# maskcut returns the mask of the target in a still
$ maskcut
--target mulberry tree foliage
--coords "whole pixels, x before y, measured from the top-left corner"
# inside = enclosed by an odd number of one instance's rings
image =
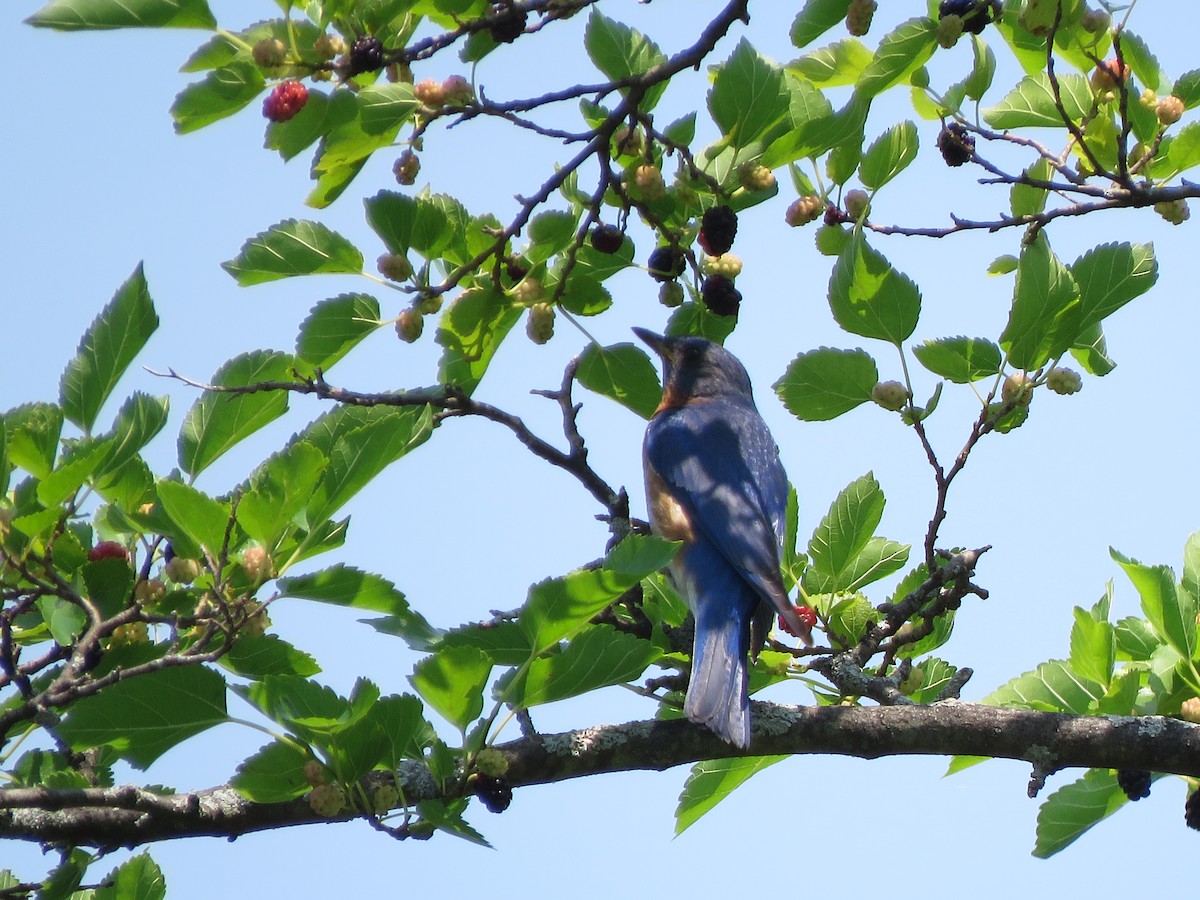
[[[98,313],[63,372],[56,401],[25,404],[0,413],[0,838],[39,841],[61,851],[44,884],[0,872],[3,896],[163,896],[162,874],[146,852],[105,875],[87,872],[101,851],[164,839],[363,819],[399,839],[443,832],[484,842],[478,810],[503,811],[528,783],[692,761],[675,826],[681,831],[757,771],[792,752],[947,753],[956,770],[994,755],[1032,761],[1036,782],[1061,767],[1087,771],[1045,799],[1034,853],[1052,855],[1164,775],[1200,777],[1200,665],[1200,534],[1190,539],[1179,571],[1112,554],[1140,599],[1143,615],[1111,621],[1111,595],[1075,613],[1066,656],[1019,675],[977,704],[952,704],[971,672],[953,659],[952,625],[985,596],[986,547],[962,550],[942,528],[949,496],[977,446],[1025,427],[1039,394],[1071,394],[1111,372],[1105,320],[1154,288],[1158,267],[1151,244],[1118,240],[1062,260],[1052,246],[1059,220],[1147,206],[1179,225],[1200,189],[1187,178],[1200,163],[1200,72],[1163,72],[1133,11],[1075,0],[904,0],[909,19],[880,34],[872,0],[811,0],[796,4],[790,61],[772,61],[757,51],[751,0],[716,5],[671,54],[597,0],[280,0],[245,4],[246,22],[218,22],[204,0],[54,0],[28,17],[29,26],[67,31],[181,27],[202,35],[182,69],[194,77],[169,110],[179,134],[261,115],[269,151],[311,161],[310,217],[264,223],[222,267],[243,288],[287,278],[316,298],[321,273],[362,274],[363,290],[316,300],[288,353],[246,347],[207,380],[170,372],[192,403],[177,437],[177,469],[156,474],[142,455],[167,425],[167,397],[115,389],[160,322],[140,264]],[[805,687],[804,707],[766,706],[747,755],[681,719],[688,611],[662,573],[677,547],[650,534],[620,487],[590,464],[577,404],[613,401],[646,419],[661,398],[655,362],[631,342],[602,347],[588,336],[588,319],[614,314],[610,278],[633,268],[664,306],[667,333],[725,340],[754,301],[738,292],[737,222],[759,216],[809,232],[828,262],[828,313],[846,334],[845,347],[801,347],[773,386],[787,409],[804,422],[829,421],[867,403],[900,421],[934,472],[929,530],[900,541],[879,535],[884,489],[871,473],[828,495],[829,511],[806,538],[792,506],[782,569],[818,640],[805,648],[780,628],[752,668],[751,691],[785,680]],[[415,607],[389,578],[335,561],[348,532],[343,508],[383,471],[464,418],[487,418],[587,492],[611,533],[593,562],[534,584],[509,614],[462,626]],[[922,287],[887,259],[888,235],[944,239],[978,231],[994,235],[993,275],[1012,276],[1011,308],[999,333],[912,340],[922,316]],[[386,694],[363,678],[346,697],[321,684],[319,661],[271,625],[271,605],[286,600],[349,606],[422,655],[403,694]],[[481,118],[559,149],[560,157],[505,210],[478,209],[464,184],[421,183],[425,142],[466,140]],[[225,721],[230,692],[249,704],[277,736],[247,759],[228,759],[228,783],[176,792],[113,780]],[[537,434],[515,414],[475,396],[504,342],[557,340],[578,348],[549,399],[562,407],[562,434]],[[335,381],[337,365],[379,329],[438,345],[438,368],[382,394]],[[995,217],[971,219],[933,199],[913,222],[878,220],[872,208],[921,158],[945,162],[945,178],[1005,206]],[[575,734],[538,734],[530,709],[618,685],[634,686],[658,712],[655,720]],[[520,65],[531,38],[579,41],[596,74],[588,83],[546,83],[538,96],[493,96],[488,73]],[[294,393],[319,397],[325,411],[222,493],[205,488],[204,470],[285,414]],[[950,456],[925,431],[944,390],[971,393],[979,402]],[[321,219],[336,201],[358,202],[386,252],[376,260]],[[362,171],[374,156],[393,162],[394,183],[369,184]],[[950,58],[957,80],[935,82],[925,64]],[[689,113],[675,119],[657,112],[668,88]],[[881,121],[882,97],[909,117]],[[441,80],[425,74],[436,63],[459,72]]]

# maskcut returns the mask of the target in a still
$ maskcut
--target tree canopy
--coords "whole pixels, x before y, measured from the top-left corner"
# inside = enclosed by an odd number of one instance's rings
[[[0,896],[164,896],[159,842],[364,822],[388,838],[486,841],[535,785],[692,764],[675,811],[675,833],[730,813],[716,806],[758,773],[792,756],[947,756],[955,774],[993,757],[1023,761],[1039,804],[1033,854],[1051,857],[1169,775],[1183,778],[1169,828],[1200,827],[1200,556],[1185,462],[1164,449],[1187,435],[1188,383],[1161,362],[1186,352],[1191,310],[1156,314],[1168,285],[1190,300],[1183,243],[1199,150],[1200,73],[1177,69],[1168,17],[1149,2],[1118,8],[1069,0],[796,3],[623,4],[598,0],[346,0],[224,9],[201,0],[55,0],[13,27],[66,59],[88,39],[48,31],[140,29],[118,62],[148,83],[167,83],[153,47],[188,48],[170,114],[179,145],[233,135],[191,150],[205,170],[138,163],[84,225],[54,207],[26,225],[38,243],[89,241],[86,231],[121,233],[124,191],[152,215],[192,196],[186,233],[157,235],[163,255],[219,246],[201,264],[239,299],[213,303],[180,280],[163,293],[152,248],[126,247],[112,282],[77,299],[92,320],[72,351],[44,326],[52,272],[25,303],[44,323],[8,331],[41,361],[11,367],[0,424],[0,838],[53,848],[52,863],[0,873]],[[783,576],[817,621],[812,649],[778,629],[752,669],[756,731],[742,753],[680,717],[689,643],[687,609],[662,571],[678,549],[646,528],[637,437],[662,392],[656,364],[628,335],[634,325],[726,342],[749,366],[793,483]],[[81,99],[114,121],[123,90],[48,79],[44,103],[79,114]],[[105,180],[90,164],[81,133],[68,180]],[[1175,522],[1164,542],[1142,543],[1149,521]],[[237,190],[190,193],[181,183],[211,178]],[[924,789],[905,777],[901,813]]]

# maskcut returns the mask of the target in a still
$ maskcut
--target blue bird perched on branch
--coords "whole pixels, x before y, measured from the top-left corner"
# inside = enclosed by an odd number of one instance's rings
[[[777,611],[798,635],[810,633],[787,596],[780,571],[788,486],[775,443],[753,401],[751,384],[744,366],[722,346],[698,337],[666,337],[635,327],[634,333],[661,357],[665,366],[663,398],[647,428],[644,444],[644,463],[650,523],[657,535],[684,543],[670,567],[671,577],[696,619],[691,674],[684,707],[689,720],[705,725],[730,744],[746,749],[751,739],[746,656],[760,652]]]

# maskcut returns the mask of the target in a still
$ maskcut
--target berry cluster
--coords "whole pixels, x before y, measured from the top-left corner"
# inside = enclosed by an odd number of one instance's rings
[[[666,196],[666,186],[661,170],[656,166],[649,164],[644,164],[634,169],[632,185],[636,193],[641,199],[651,202],[661,199]]]
[[[351,77],[364,72],[373,71],[383,68],[385,64],[383,45],[379,39],[371,35],[364,35],[356,38],[352,43],[349,50],[346,68],[346,74]]]
[[[728,206],[721,205],[709,208],[703,213],[698,238],[700,245],[708,256],[719,256],[729,251],[734,241],[737,231],[737,216]]]
[[[1147,771],[1122,769],[1117,771],[1117,783],[1130,801],[1136,801],[1149,796],[1151,787],[1151,773]]]
[[[720,275],[730,279],[735,279],[741,272],[743,265],[740,258],[730,253],[726,253],[716,257],[706,257],[703,267],[703,273],[707,275]]]
[[[975,138],[965,127],[956,122],[951,122],[940,130],[937,140],[938,149],[947,165],[953,167],[960,167],[970,160],[975,151]]]
[[[1000,19],[1002,12],[1002,0],[941,0],[938,10],[940,20],[956,15],[961,21],[963,29],[974,34],[980,34],[989,23]]]
[[[490,812],[501,813],[508,808],[512,800],[512,789],[503,778],[476,773],[469,779],[469,785],[473,792]]]
[[[542,302],[536,302],[530,308],[530,312],[527,322],[527,335],[532,342],[539,345],[543,345],[549,342],[553,335],[555,320],[555,308],[553,304]]]
[[[420,170],[420,159],[412,149],[407,149],[402,152],[393,165],[393,172],[398,183],[403,186],[409,186],[415,183],[418,174]]]
[[[263,115],[272,122],[280,123],[288,121],[300,112],[306,104],[308,97],[308,91],[303,83],[293,80],[287,80],[275,86],[263,103]]]
[[[785,222],[792,227],[798,227],[812,222],[821,216],[824,210],[824,203],[820,197],[814,194],[800,197],[789,206],[785,213]]]
[[[498,43],[510,43],[514,41],[523,33],[527,23],[528,16],[526,11],[514,8],[513,3],[509,0],[506,2],[493,3],[491,9],[493,18],[489,27],[489,32],[494,41]]]
[[[809,633],[817,624],[817,616],[815,611],[810,607],[806,605],[798,605],[793,608],[801,621],[807,628]],[[807,634],[803,635],[797,634],[792,626],[782,614],[778,616],[778,625],[781,630],[794,637],[803,638],[808,638]]]
[[[861,37],[868,33],[872,22],[873,16],[878,6],[876,0],[850,0],[845,19],[848,32],[852,35]]]
[[[739,169],[739,183],[746,191],[765,191],[773,189],[776,185],[776,179],[771,169],[755,162],[751,162],[742,165]]]
[[[608,254],[616,253],[622,247],[624,236],[620,229],[615,226],[606,224],[598,224],[593,229],[590,235],[590,242],[594,249],[601,253]]]

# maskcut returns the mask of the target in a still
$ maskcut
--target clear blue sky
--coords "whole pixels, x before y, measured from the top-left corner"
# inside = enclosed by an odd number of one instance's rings
[[[399,845],[359,824],[299,829],[226,841],[175,842],[153,848],[174,897],[429,895],[705,896],[754,888],[807,895],[882,890],[884,881],[930,897],[1111,896],[1182,885],[1200,838],[1182,826],[1183,784],[1171,779],[1048,863],[1030,858],[1037,803],[1026,798],[1027,766],[998,761],[943,780],[944,759],[853,760],[803,756],[769,769],[679,839],[672,839],[672,812],[687,770],[605,777],[519,791],[505,815],[471,811],[496,853],[446,837]],[[8,128],[0,152],[6,182],[0,408],[56,396],[58,376],[95,313],[142,259],[163,322],[141,362],[205,379],[227,358],[258,346],[288,349],[309,306],[341,291],[369,289],[361,279],[326,277],[240,290],[219,267],[248,237],[285,217],[318,217],[358,243],[369,260],[383,250],[363,220],[360,198],[395,185],[384,153],[329,211],[306,209],[308,157],[283,165],[263,148],[258,107],[190,136],[174,136],[167,109],[188,78],[176,69],[204,36],[198,32],[61,35],[20,24],[39,4],[22,1],[0,16],[11,84],[0,103]],[[1142,560],[1177,565],[1186,536],[1198,528],[1192,353],[1198,322],[1193,223],[1175,229],[1147,211],[1058,222],[1050,237],[1065,261],[1105,240],[1154,240],[1162,270],[1157,287],[1106,325],[1116,372],[1072,397],[1038,396],[1028,426],[980,446],[954,496],[942,543],[994,546],[977,573],[992,599],[966,604],[944,657],[977,670],[964,695],[974,699],[1047,658],[1066,655],[1072,605],[1091,605],[1115,579],[1118,616],[1136,612],[1136,596],[1107,554],[1110,545]],[[389,576],[435,624],[448,626],[520,605],[529,584],[597,557],[605,536],[589,497],[565,475],[550,473],[497,425],[465,421],[451,424],[357,499],[344,561]],[[794,355],[821,345],[859,346],[833,324],[824,299],[830,263],[813,249],[812,230],[780,227],[790,191],[743,216],[735,251],[744,259],[742,321],[728,346],[746,362],[801,499],[801,532],[809,533],[843,485],[873,469],[890,501],[881,532],[918,544],[933,506],[932,479],[913,435],[873,406],[828,424],[801,424],[785,412],[769,388]],[[1007,316],[1012,280],[983,274],[993,256],[1016,252],[1020,234],[929,240],[895,238],[873,242],[925,292],[918,338],[999,333]],[[512,143],[507,131],[482,123],[427,138],[420,181],[505,217],[569,149]],[[326,682],[343,692],[363,673],[389,692],[404,692],[414,658],[403,645],[356,623],[354,614],[296,603],[273,613],[280,634],[319,657]],[[876,220],[945,225],[948,201],[963,215],[989,218],[1007,207],[1007,191],[975,186],[971,169],[948,170],[931,151],[875,202]],[[585,341],[561,320],[554,341],[542,348],[512,336],[480,391],[483,398],[519,412],[542,434],[555,435],[558,409],[527,390],[558,385],[564,364]],[[594,79],[579,40],[584,18],[533,38],[538,55],[507,49],[486,60],[477,76],[492,98],[535,95],[570,79]],[[182,788],[219,784],[264,741],[257,732],[227,724],[163,758],[146,778]],[[367,390],[425,385],[435,379],[436,353],[430,337],[411,347],[382,332],[335,372],[337,383]],[[598,471],[628,488],[641,514],[640,421],[601,398],[585,397],[583,424]],[[601,6],[652,35],[669,52],[687,45],[719,3],[615,0]],[[649,278],[632,271],[617,281],[615,308],[588,326],[604,344],[627,339],[630,325],[662,326],[666,319]],[[1174,4],[1141,0],[1134,21],[1171,76],[1192,67],[1195,48]],[[648,702],[615,688],[599,697],[538,710],[534,721],[546,731],[653,715]],[[222,491],[322,409],[298,398],[289,419],[258,435],[204,476],[202,487]],[[743,32],[776,60],[792,58],[786,31],[799,3],[758,2],[749,29],[736,28],[714,57],[724,59]],[[968,390],[948,390],[931,428],[946,459],[956,452],[976,402]],[[170,394],[175,430],[195,393],[138,370],[121,387]],[[212,2],[222,24],[235,29],[278,12],[273,2]],[[666,95],[664,120],[703,103],[703,72]],[[3,844],[0,865],[36,873],[37,848]],[[882,3],[872,37],[925,5]],[[936,59],[934,83],[945,84],[970,53],[964,45]],[[871,116],[869,137],[912,113],[882,102]],[[174,465],[173,439],[164,434],[153,457],[160,471]],[[449,55],[416,72],[419,79],[458,71]],[[886,378],[899,375],[895,360],[873,347]],[[931,150],[937,126],[918,121],[923,147]],[[775,700],[807,703],[804,693],[775,690]],[[1005,70],[989,102],[1017,78]],[[376,292],[393,316],[402,301]],[[639,260],[651,244],[641,231]]]

